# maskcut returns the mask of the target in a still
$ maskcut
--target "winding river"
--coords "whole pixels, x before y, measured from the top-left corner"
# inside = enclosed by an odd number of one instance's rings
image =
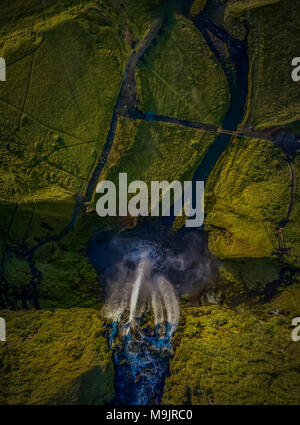
[[[90,243],[88,249],[89,258],[104,279],[106,304],[104,308],[108,322],[106,333],[113,352],[115,368],[115,398],[112,404],[160,404],[164,381],[169,372],[169,363],[172,356],[172,337],[176,330],[179,320],[179,295],[189,292],[209,275],[214,267],[214,261],[207,249],[206,235],[202,231],[184,229],[176,234],[170,232],[174,216],[157,220],[142,219],[135,229],[128,230],[119,235],[104,233],[96,234]],[[233,39],[229,34],[211,22],[209,9],[205,8],[203,12],[193,19],[193,23],[203,35],[211,50],[221,64],[227,77],[231,96],[231,100],[224,122],[224,128],[235,131],[243,118],[247,95],[249,67],[247,53],[247,38],[243,41]],[[139,110],[136,98],[135,69],[139,59],[162,31],[162,25],[168,25],[168,16],[166,12],[162,17],[156,19],[148,36],[137,53],[132,56],[127,67],[104,152],[106,158],[112,145],[119,114],[133,118],[153,121],[153,116]],[[203,161],[196,170],[193,180],[202,180],[206,181],[218,159],[230,142],[231,134],[220,134],[208,150]],[[230,53],[229,61],[233,66],[229,67],[224,58],[218,54],[210,33],[225,43]],[[99,163],[95,170],[87,192],[87,199],[93,193],[103,165]],[[130,98],[126,92],[129,84],[131,89],[133,102],[125,112],[122,108],[124,104],[123,97]],[[178,2],[170,2],[167,7],[179,7]]]
[[[169,363],[173,354],[172,338],[179,323],[179,301],[181,295],[190,292],[215,270],[215,258],[208,252],[205,231],[184,229],[176,233],[170,232],[174,216],[155,220],[143,218],[135,228],[118,234],[104,232],[96,233],[88,246],[88,257],[101,274],[105,293],[105,313],[107,318],[106,335],[113,353],[115,369],[115,398],[112,404],[160,404],[165,379],[169,372]],[[71,221],[61,234],[54,238],[41,241],[31,252],[26,254],[32,273],[31,285],[25,295],[23,305],[25,309],[27,300],[38,309],[38,291],[42,276],[34,264],[34,252],[50,240],[59,241],[72,230],[79,214],[83,202],[91,200],[114,141],[119,116],[135,119],[153,120],[171,122],[175,125],[184,125],[209,131],[216,132],[216,127],[152,114],[139,110],[135,77],[136,67],[139,61],[168,25],[168,16],[175,9],[189,17],[188,12],[192,2],[171,0],[165,3],[160,13],[154,17],[149,33],[130,57],[124,73],[124,77],[114,110],[105,145],[100,158],[92,172],[84,194],[77,197],[74,211]],[[221,14],[216,12],[222,7],[220,1],[214,0],[197,16],[190,19],[203,36],[212,52],[221,65],[227,78],[230,91],[230,104],[223,123],[224,132],[218,135],[208,149],[204,158],[194,174],[193,179],[206,181],[221,155],[227,147],[232,136],[243,119],[248,91],[248,81],[249,63],[247,53],[247,28],[245,40],[236,40],[214,22],[214,17]],[[229,56],[222,55],[216,46],[216,40],[227,47]],[[295,190],[293,183],[287,220],[290,219]],[[291,177],[294,183],[294,171],[290,160]]]

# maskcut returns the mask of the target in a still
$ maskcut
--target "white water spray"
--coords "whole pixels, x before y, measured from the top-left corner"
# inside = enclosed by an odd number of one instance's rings
[[[167,321],[171,326],[171,334],[175,333],[178,323],[180,314],[178,301],[173,287],[167,279],[162,276],[156,278],[158,287],[164,304],[167,315]]]
[[[130,302],[130,309],[129,322],[133,328],[135,325],[136,312],[137,308],[138,300],[142,284],[146,281],[147,275],[149,274],[150,264],[148,259],[147,258],[143,258],[139,263],[137,269],[137,276],[135,282],[134,281]]]
[[[137,319],[141,319],[144,313],[152,313],[155,326],[165,324],[172,328],[169,336],[172,336],[176,329],[179,319],[179,303],[173,285],[162,275],[156,275],[152,276],[151,262],[147,257],[143,257],[138,263],[135,270],[126,273],[122,269],[116,281],[110,282],[110,289],[105,309],[106,317],[116,323],[123,323],[125,334],[128,334],[129,330],[137,327]]]

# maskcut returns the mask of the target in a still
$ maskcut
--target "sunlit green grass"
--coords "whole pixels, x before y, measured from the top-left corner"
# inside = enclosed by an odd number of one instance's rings
[[[173,341],[176,351],[170,367],[170,377],[167,378],[164,389],[163,403],[172,405],[193,404],[240,404],[244,405],[285,404],[300,404],[300,382],[299,365],[300,345],[291,340],[291,321],[299,312],[298,308],[300,300],[299,283],[286,290],[275,300],[263,306],[252,307],[240,306],[234,309],[223,306],[198,307],[188,304],[182,305],[182,313],[181,324]],[[276,316],[273,311],[279,311]]]
[[[207,0],[194,0],[191,10],[192,17],[198,14],[202,11],[205,6],[207,2]]]
[[[101,334],[102,322],[98,312],[94,310],[72,309],[73,310],[15,312],[1,311],[1,317],[5,317],[7,328],[7,341],[0,344],[0,404],[105,404],[113,398],[113,366],[110,352],[105,339]]]
[[[243,15],[247,12],[257,8],[261,7],[280,2],[282,0],[227,0],[223,0],[223,2],[227,4],[225,15],[225,19],[230,16],[232,16],[239,17]]]

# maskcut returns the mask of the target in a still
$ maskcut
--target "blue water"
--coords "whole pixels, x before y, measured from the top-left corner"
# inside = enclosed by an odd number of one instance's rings
[[[164,382],[169,372],[169,364],[172,354],[171,335],[170,331],[171,327],[167,324],[166,334],[163,338],[160,331],[157,327],[152,331],[153,335],[148,336],[139,331],[138,332],[129,330],[129,333],[122,338],[121,345],[114,348],[114,343],[117,338],[117,328],[123,325],[112,323],[109,331],[110,335],[109,339],[113,351],[115,370],[115,392],[116,396],[112,402],[113,405],[151,405],[160,404]]]

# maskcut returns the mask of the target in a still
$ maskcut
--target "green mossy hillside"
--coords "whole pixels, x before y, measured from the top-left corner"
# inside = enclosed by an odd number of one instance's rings
[[[64,13],[67,15],[68,13],[72,14],[76,10],[82,9],[83,4],[91,3],[90,1],[74,0],[27,0],[25,4],[23,0],[15,0],[12,2],[9,0],[2,0],[2,12],[0,18],[0,27],[4,34],[13,33],[24,30],[24,28],[32,27],[33,18],[34,16],[35,22],[41,22],[45,20],[45,15],[49,17],[58,19],[58,16]]]
[[[39,301],[41,308],[67,308],[76,306],[81,307],[99,307],[102,302],[100,280],[96,271],[90,263],[85,254],[85,248],[84,243],[74,249],[70,246],[66,249],[65,245],[66,241],[60,244],[52,242],[46,244],[35,253],[35,265],[42,274],[43,278],[39,290]],[[76,239],[76,243],[80,244],[80,239]]]
[[[285,258],[293,264],[300,266],[300,207],[300,153],[297,153],[294,158],[292,162],[292,166],[294,170],[295,178],[294,200],[293,207],[291,215],[291,220],[287,224],[284,229],[283,237],[285,246],[288,250],[288,256]]]
[[[292,273],[287,271],[282,274],[282,266],[278,261],[270,259],[256,259],[246,258],[242,259],[223,261],[219,267],[218,276],[216,283],[217,290],[217,294],[220,300],[226,304],[234,306],[251,300],[256,302],[260,302],[264,300],[266,296],[270,296],[270,291],[275,292],[275,287],[289,285],[292,280],[295,279]]]
[[[0,278],[0,286],[1,294],[0,301],[3,307],[22,308],[21,300],[28,299],[28,294],[32,292],[31,284],[33,275],[31,268],[32,264],[40,275],[34,282],[34,286],[39,287],[38,298],[41,308],[48,309],[77,307],[92,308],[100,308],[102,295],[99,275],[87,258],[87,245],[93,234],[107,223],[95,214],[84,215],[82,211],[79,215],[73,230],[64,234],[66,223],[71,221],[74,204],[70,204],[69,217],[67,213],[67,204],[63,202],[44,202],[43,208],[38,205],[31,205],[32,209],[25,205],[18,207],[8,204],[0,208],[0,215],[5,233],[0,246],[0,262],[2,270]]]
[[[10,299],[10,296],[15,297],[17,299],[21,297],[25,288],[29,286],[31,278],[31,273],[30,268],[27,262],[23,258],[19,257],[12,253],[9,253],[6,258],[3,269],[3,272],[6,283],[5,290],[6,294]],[[4,287],[0,288],[4,291]]]
[[[152,17],[159,13],[160,8],[165,2],[165,0],[138,0],[134,1],[130,0],[122,0],[122,5],[119,9],[122,17],[126,16],[130,23],[130,27],[135,35],[136,36],[134,44],[135,45],[142,39],[144,38],[149,29]],[[114,0],[109,0],[116,8],[119,2]]]
[[[239,139],[233,139],[227,151],[222,155],[209,178],[206,189],[206,227],[209,231],[209,249],[220,258],[273,257],[278,248],[278,223],[286,219],[290,198],[290,172],[286,158],[279,148],[271,142],[254,139]]]
[[[195,16],[201,12],[204,8],[207,2],[207,0],[194,0],[193,4],[191,8],[191,15],[194,16]]]
[[[92,234],[87,229],[61,241],[64,234],[71,226],[75,203],[85,191],[92,172],[98,160],[107,137],[113,112],[121,85],[126,63],[133,49],[132,41],[138,42],[140,30],[135,22],[139,5],[143,13],[144,31],[150,25],[152,10],[159,4],[147,1],[126,3],[122,12],[118,1],[43,1],[30,0],[25,6],[18,0],[12,8],[11,2],[4,2],[1,11],[1,30],[0,55],[5,58],[7,66],[7,81],[0,84],[0,155],[1,159],[0,182],[0,231],[1,235],[0,254],[0,284],[3,306],[21,307],[20,297],[30,290],[33,265],[40,274],[40,279],[35,279],[34,285],[39,287],[39,301],[43,308],[98,307],[101,299],[98,275],[87,259],[85,245]],[[85,223],[95,229],[87,219]],[[97,218],[98,229],[102,226]]]
[[[6,246],[12,248],[16,248],[23,243],[30,249],[34,247],[47,238],[54,238],[59,236],[65,228],[67,224],[71,220],[75,203],[75,199],[70,198],[65,200],[60,200],[44,201],[36,203],[12,204],[14,203],[0,203],[0,211],[1,229],[3,233]]]
[[[52,404],[106,404],[114,397],[112,355],[102,334],[102,327],[103,323],[98,312],[94,310],[73,309],[71,310],[13,312],[1,311],[0,316],[6,319],[7,333],[7,342],[0,342],[0,404],[33,404],[37,405]]]
[[[2,5],[2,12],[0,18],[0,26],[3,34],[21,31],[25,28],[32,28],[32,18],[35,17],[35,25],[42,26],[46,19],[51,22],[59,22],[62,18],[65,19],[79,14],[83,14],[92,9],[95,11],[99,8],[102,12],[102,16],[98,16],[97,22],[108,23],[107,18],[112,17],[120,24],[124,24],[127,19],[130,21],[130,30],[132,30],[136,37],[143,36],[145,30],[150,23],[152,15],[161,4],[165,2],[162,0],[123,0],[121,4],[118,0],[101,0],[97,1],[93,0],[29,0],[25,3],[21,0],[14,0],[14,2],[7,0],[3,0]]]
[[[229,19],[228,18],[233,16],[235,17],[239,17],[252,10],[258,8],[272,4],[277,3],[282,0],[226,0],[222,0],[226,5],[225,19]]]
[[[173,341],[176,352],[170,367],[170,376],[166,379],[162,404],[180,405],[187,404],[241,404],[253,405],[276,404],[300,404],[300,343],[291,341],[292,319],[300,315],[300,287],[299,283],[281,292],[275,300],[267,304],[250,308],[244,305],[231,309],[225,306],[197,307],[187,303],[181,309],[181,323]]]
[[[66,308],[78,307],[85,308],[100,308],[102,304],[102,292],[99,274],[89,260],[87,254],[87,245],[93,234],[103,226],[103,219],[95,215],[88,217],[81,216],[74,230],[59,242],[48,242],[35,251],[34,257],[35,265],[42,275],[42,279],[39,290],[39,301],[41,308],[45,309]]]

